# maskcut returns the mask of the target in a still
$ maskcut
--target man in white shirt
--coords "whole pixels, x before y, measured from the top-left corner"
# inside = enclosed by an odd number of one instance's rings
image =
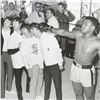
[[[20,22],[19,18],[14,18],[13,22],[12,23],[14,30],[13,34],[10,36],[8,44],[8,51],[9,53],[14,51],[16,48],[16,52],[11,54],[12,63],[14,68],[15,82],[17,93],[18,98],[19,100],[23,100],[22,91],[22,87],[21,82],[22,78],[23,68],[25,66],[24,63],[23,56],[22,58],[21,52],[19,48],[20,42],[21,44],[23,37],[22,39],[20,28],[19,29],[20,25],[19,20]]]
[[[45,27],[44,27],[46,23],[42,23],[38,25],[40,26],[38,28],[40,29],[33,29],[35,30],[34,35],[39,38],[40,38],[41,50],[44,62],[44,79],[45,85],[44,100],[49,100],[50,95],[51,81],[53,79],[55,86],[56,92],[56,96],[57,100],[62,100],[62,96],[61,81],[61,71],[63,68],[62,66],[63,60],[61,52],[61,50],[57,41],[53,34],[50,34]]]
[[[35,5],[35,11],[33,11],[25,21],[25,22],[30,24],[33,23],[38,23],[45,22],[44,15],[43,11],[42,13],[41,10],[41,4],[38,2],[36,2]]]
[[[5,91],[7,89],[9,91],[11,91],[12,85],[12,77],[13,69],[11,59],[11,57],[8,53],[8,44],[11,33],[11,29],[10,28],[11,24],[11,20],[8,18],[6,18],[4,22],[4,25],[2,29],[1,40],[1,98],[5,98]],[[6,89],[5,89],[6,76],[7,74],[7,83]]]
[[[21,45],[21,50],[23,58],[24,58],[25,64],[28,70],[30,78],[31,78],[30,85],[30,98],[33,100],[35,100],[36,97],[39,100],[41,100],[37,97],[39,97],[41,94],[41,88],[43,80],[43,76],[42,73],[40,78],[40,73],[43,68],[43,60],[41,56],[40,47],[39,39],[33,36],[32,33],[29,28],[30,26],[26,24],[22,24],[24,25],[21,25],[21,31],[24,37],[24,38]],[[37,24],[33,23],[31,25],[32,27]]]
[[[19,17],[15,18],[14,18],[12,23],[14,30],[13,34],[10,36],[8,44],[8,53],[11,55],[13,67],[14,67],[15,82],[17,93],[17,95],[19,100],[23,100],[22,91],[22,87],[21,83],[23,71],[24,68],[25,71],[27,76],[26,91],[27,92],[29,92],[29,89],[30,79],[28,75],[28,71],[25,69],[25,65],[22,54],[21,53],[20,49],[20,45],[22,42],[23,38],[21,34],[20,27],[19,29],[20,25],[20,21]]]
[[[55,28],[59,28],[59,24],[55,16],[55,12],[54,9],[50,8],[52,9],[48,9],[46,12],[46,18],[48,22],[46,23],[49,25],[54,27]]]

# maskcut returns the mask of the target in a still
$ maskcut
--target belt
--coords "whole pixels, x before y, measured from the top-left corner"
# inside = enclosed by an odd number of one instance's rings
[[[74,60],[73,63],[73,64],[79,68],[84,69],[91,69],[92,67],[92,65],[80,65],[80,64],[75,62]]]
[[[9,53],[7,51],[3,51],[2,53]]]

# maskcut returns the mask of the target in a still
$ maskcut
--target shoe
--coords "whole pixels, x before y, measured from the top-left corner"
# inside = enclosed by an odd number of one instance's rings
[[[10,91],[6,90],[6,93],[11,94],[16,94],[16,92],[14,91]]]
[[[8,100],[5,98],[1,98],[3,99],[0,99],[1,100]]]
[[[36,96],[35,100],[43,100],[43,98],[40,94],[39,96]]]

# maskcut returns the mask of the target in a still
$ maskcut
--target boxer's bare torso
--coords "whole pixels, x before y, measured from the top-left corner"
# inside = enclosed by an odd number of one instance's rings
[[[95,36],[93,37],[88,37],[90,38],[85,37],[83,34],[79,36],[77,36],[76,41],[75,54],[75,58],[76,62],[77,62],[82,65],[91,65],[95,57],[99,52],[100,48],[100,40],[98,40]]]

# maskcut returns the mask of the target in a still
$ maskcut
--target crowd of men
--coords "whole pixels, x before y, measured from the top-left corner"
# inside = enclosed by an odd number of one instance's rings
[[[100,69],[100,24],[97,18],[90,16],[83,16],[81,20],[77,22],[75,27],[70,33],[69,30],[69,23],[73,21],[74,21],[75,17],[76,17],[72,12],[67,9],[67,4],[61,3],[63,2],[58,3],[56,12],[52,7],[50,7],[47,5],[43,6],[43,4],[39,2],[35,2],[35,4],[33,5],[35,9],[29,14],[26,11],[24,4],[20,7],[20,11],[18,10],[18,6],[11,2],[8,4],[6,1],[5,4],[3,8],[4,10],[4,15],[1,20],[2,24],[1,29],[2,29],[1,34],[1,98],[5,98],[5,91],[11,91],[12,87],[12,82],[14,74],[15,76],[15,82],[17,93],[18,98],[19,100],[23,100],[22,87],[22,82],[23,69],[26,73],[27,77],[26,92],[29,92],[30,96],[29,98],[33,100],[39,99],[43,85],[44,83],[44,100],[49,100],[50,96],[50,93],[52,78],[54,83],[56,92],[56,99],[58,100],[62,100],[62,79],[61,75],[62,71],[64,68],[64,57],[68,57],[74,60],[73,61],[71,68],[70,76],[76,97],[76,100],[84,100],[84,94],[87,100],[95,100],[96,74],[96,68]]]

